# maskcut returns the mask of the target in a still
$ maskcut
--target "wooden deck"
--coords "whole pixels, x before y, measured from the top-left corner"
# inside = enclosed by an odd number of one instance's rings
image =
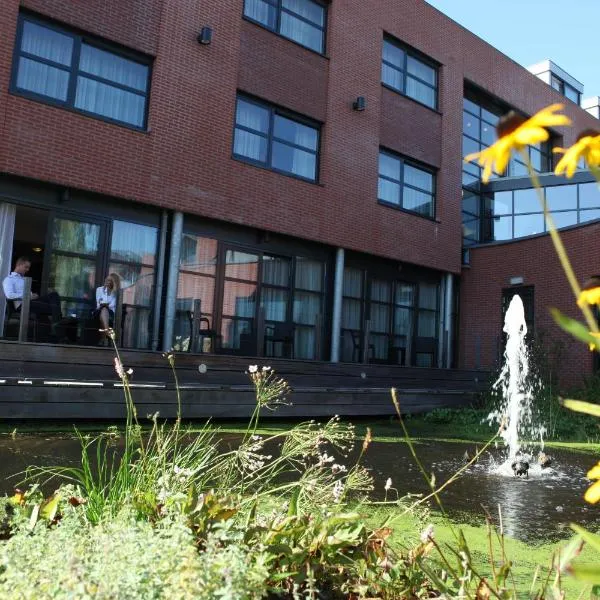
[[[181,393],[184,418],[244,418],[250,415],[254,407],[253,389],[245,372],[250,364],[269,365],[292,386],[291,405],[280,407],[276,413],[265,411],[265,416],[288,417],[331,416],[335,414],[350,416],[385,416],[394,414],[389,388],[397,387],[403,413],[421,412],[438,407],[458,407],[470,404],[488,384],[488,372],[322,362],[278,359],[263,359],[217,355],[176,354],[176,365]],[[0,341],[0,419],[117,419],[125,416],[121,383],[114,370],[112,349]],[[131,381],[138,414],[143,417],[158,412],[162,418],[176,415],[176,392],[171,368],[160,352],[122,351],[123,366],[134,369]]]

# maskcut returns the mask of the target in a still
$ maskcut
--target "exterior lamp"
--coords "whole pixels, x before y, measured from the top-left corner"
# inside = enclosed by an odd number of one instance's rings
[[[354,110],[359,111],[364,111],[366,107],[366,100],[364,96],[358,96],[355,101],[354,101],[352,106]]]
[[[198,42],[203,45],[207,45],[211,43],[212,39],[212,30],[209,26],[204,26],[201,30],[197,37]]]

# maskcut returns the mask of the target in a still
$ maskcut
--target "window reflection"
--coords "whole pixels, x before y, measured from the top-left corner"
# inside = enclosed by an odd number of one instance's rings
[[[579,209],[600,208],[600,191],[596,183],[579,184]]]
[[[571,210],[577,208],[577,185],[562,185],[560,186],[554,186],[546,188],[546,198],[549,211]]]
[[[519,215],[515,215],[514,220],[514,236],[515,238],[538,234],[544,232],[544,217],[540,212],[539,214]]]

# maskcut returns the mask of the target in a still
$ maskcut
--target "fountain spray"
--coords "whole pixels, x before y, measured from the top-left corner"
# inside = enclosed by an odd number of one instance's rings
[[[524,437],[529,440],[539,439],[543,442],[544,427],[537,426],[533,423],[532,404],[534,388],[529,366],[529,358],[525,338],[527,331],[525,320],[523,304],[520,296],[514,295],[505,316],[505,321],[503,330],[507,335],[503,369],[492,388],[502,390],[502,403],[499,409],[489,414],[488,420],[502,425],[501,435],[508,449],[508,457],[501,469],[503,473],[516,459],[522,449],[522,441]]]

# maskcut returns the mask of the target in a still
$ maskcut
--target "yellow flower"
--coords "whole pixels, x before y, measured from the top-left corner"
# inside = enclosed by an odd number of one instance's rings
[[[499,173],[503,173],[509,161],[513,150],[519,151],[529,145],[545,141],[550,137],[546,127],[569,125],[571,120],[565,115],[556,113],[563,108],[563,104],[553,104],[541,110],[528,120],[512,111],[500,119],[497,128],[498,140],[491,146],[479,152],[471,154],[465,157],[465,162],[477,161],[479,165],[484,167],[482,179],[483,183],[487,183],[492,173],[493,167]]]
[[[595,275],[589,278],[584,285],[577,301],[577,304],[581,307],[586,304],[591,305],[600,305],[600,275]]]
[[[600,499],[600,481],[595,481],[587,490],[584,496],[585,501],[589,503],[593,504],[597,503]],[[597,463],[587,474],[588,479],[595,480],[600,480],[600,463]]]
[[[590,129],[585,129],[579,136],[576,143],[568,149],[560,148],[554,148],[552,152],[564,154],[555,169],[555,174],[560,175],[565,174],[566,178],[571,178],[578,167],[578,163],[581,158],[585,159],[588,167],[596,167],[600,166],[600,135],[597,131]]]
[[[600,351],[600,342],[594,342],[596,343],[591,342],[593,343],[589,343],[589,350],[592,351],[596,350]],[[600,338],[600,333],[596,333],[590,331],[589,334],[594,337],[596,338]]]

